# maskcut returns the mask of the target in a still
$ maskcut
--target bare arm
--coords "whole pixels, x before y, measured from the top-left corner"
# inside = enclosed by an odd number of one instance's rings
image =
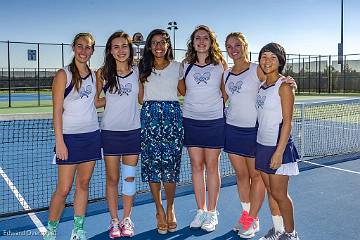
[[[185,96],[186,92],[186,90],[185,79],[182,79],[178,81],[178,87],[177,85],[178,92],[181,94],[179,95]]]
[[[95,101],[95,107],[98,108],[104,107],[106,103],[106,101],[105,97],[100,97],[100,95],[103,89],[103,86],[104,80],[101,75],[102,75],[101,72],[102,72],[100,68],[96,73],[96,93],[94,103]]]
[[[62,116],[63,112],[64,94],[66,86],[67,77],[64,70],[59,70],[56,74],[53,81],[52,88],[53,115],[53,124],[55,135],[55,141],[56,155],[58,159],[64,160],[68,159],[68,153],[67,148],[64,142],[62,126],[63,126],[63,120]]]
[[[142,83],[139,79],[139,89],[138,98],[138,102],[141,106],[143,104],[144,94],[144,83]]]
[[[220,88],[221,90],[222,96],[224,100],[224,103],[226,103],[228,99],[228,96],[226,92],[224,79],[224,75],[223,74]]]
[[[257,69],[257,75],[258,79],[262,82],[266,81],[266,76],[258,64]]]
[[[277,148],[272,157],[271,161],[270,168],[275,169],[279,168],[281,166],[283,159],[283,154],[285,150],[291,132],[292,126],[292,120],[294,104],[294,91],[292,87],[288,84],[282,84],[280,87],[279,92],[281,103],[283,121],[279,140]]]

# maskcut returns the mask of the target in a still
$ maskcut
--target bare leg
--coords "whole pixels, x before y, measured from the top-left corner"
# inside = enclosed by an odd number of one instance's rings
[[[259,212],[263,202],[265,195],[265,186],[261,177],[260,172],[255,169],[255,159],[253,158],[246,158],[247,167],[248,171],[250,174],[251,181],[250,190],[250,209],[249,216],[253,217],[257,217],[258,213]]]
[[[105,156],[106,178],[106,197],[108,204],[111,219],[118,219],[118,193],[119,173],[120,157],[118,156]]]
[[[74,215],[77,216],[81,216],[85,215],[88,201],[89,184],[93,171],[95,165],[95,161],[92,161],[88,162],[82,163],[77,166],[76,183],[76,187],[74,201]]]
[[[246,203],[250,203],[250,176],[247,165],[246,160],[246,158],[235,154],[228,154],[230,160],[235,171],[236,175],[238,193],[239,195],[240,201]]]
[[[270,185],[271,193],[277,204],[280,210],[281,214],[284,223],[285,231],[289,233],[293,232],[294,228],[294,216],[292,200],[288,194],[288,186],[289,176],[279,175],[270,175]]]
[[[192,178],[194,190],[197,206],[198,209],[201,209],[206,210],[206,192],[205,177],[204,173],[205,169],[205,150],[202,148],[194,147],[190,147],[189,146],[188,151],[190,157],[192,169]]]
[[[75,175],[76,167],[76,165],[58,165],[58,177],[56,191],[53,193],[49,209],[49,215],[48,217],[50,221],[56,221],[60,219],[62,213],[65,206],[65,202],[68,195],[72,187],[73,180]]]
[[[207,176],[208,196],[208,210],[211,211],[217,210],[216,209],[219,196],[220,186],[221,182],[219,170],[219,156],[221,149],[214,149],[206,148],[205,151],[205,160]]]

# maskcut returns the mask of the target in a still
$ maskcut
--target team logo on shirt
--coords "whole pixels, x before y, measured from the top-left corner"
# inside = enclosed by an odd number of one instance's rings
[[[207,82],[210,78],[211,75],[210,72],[206,72],[202,74],[199,73],[195,73],[194,76],[193,74],[195,82],[198,84],[200,84],[202,82],[206,84],[207,84]]]
[[[235,83],[234,82],[230,82],[228,86],[229,91],[230,89],[231,94],[233,94],[237,92],[238,93],[240,93],[241,87],[242,89],[243,81],[239,81]]]
[[[264,109],[263,108],[266,98],[266,96],[257,95],[256,103],[256,107],[259,109],[260,108]]]
[[[87,97],[87,99],[92,92],[92,88],[91,85],[87,85],[85,89],[85,87],[81,87],[81,88],[79,92],[79,94],[80,98]]]
[[[125,95],[127,95],[128,96],[130,92],[131,94],[132,89],[132,85],[131,83],[127,83],[124,85],[120,84],[120,88],[118,89],[118,93],[120,96]]]

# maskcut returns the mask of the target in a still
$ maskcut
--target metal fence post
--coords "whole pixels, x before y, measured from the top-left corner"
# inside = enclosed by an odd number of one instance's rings
[[[64,67],[64,45],[65,44],[61,43],[62,55],[62,67]]]
[[[328,74],[328,86],[329,84],[328,89],[328,93],[331,93],[332,89],[332,75],[331,70],[332,66],[331,61],[331,55],[329,55],[329,62],[328,67],[329,65]]]
[[[319,80],[318,92],[320,95],[321,91],[321,81],[322,83],[321,79],[322,81],[321,72],[321,55],[319,55],[319,62],[318,67],[319,65],[318,72],[318,80],[319,78],[318,82]]]
[[[301,70],[300,72],[301,65],[300,58],[300,53],[298,56],[298,81],[299,83],[301,76],[300,78],[301,74]],[[300,83],[297,89],[298,95],[300,92],[300,88],[301,84]]]
[[[347,71],[349,68],[347,64],[346,55],[344,55],[344,65],[343,69],[344,79],[344,93],[346,93],[346,85],[347,75]]]
[[[305,108],[305,104],[303,104],[305,103],[301,104],[301,123],[300,136],[301,150],[300,148],[301,155],[301,159],[299,160],[303,160],[305,153],[305,138],[304,133],[305,135],[304,131],[305,127],[304,128],[305,118],[304,120],[305,116],[304,110]]]
[[[311,57],[309,54],[309,60],[308,58],[309,62],[308,60],[309,67],[308,76],[308,91],[310,94],[311,90],[311,84],[310,86],[311,82],[311,61],[310,63],[311,59]]]
[[[37,83],[38,99],[38,106],[40,106],[40,61],[39,57],[40,59],[40,55],[39,48],[40,50],[40,45],[38,42],[37,47],[37,52],[38,50],[37,59],[37,72],[38,70],[37,79]]]
[[[11,69],[10,62],[10,41],[8,41],[8,107],[11,107],[11,80],[10,67]]]

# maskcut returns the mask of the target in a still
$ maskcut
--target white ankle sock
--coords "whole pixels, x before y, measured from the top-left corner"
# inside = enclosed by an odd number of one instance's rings
[[[272,216],[273,223],[275,230],[275,231],[280,232],[284,232],[284,225],[282,216],[276,215],[278,216]]]
[[[250,210],[250,201],[249,203],[243,202],[241,202],[241,204],[243,211],[247,211],[249,214]]]

